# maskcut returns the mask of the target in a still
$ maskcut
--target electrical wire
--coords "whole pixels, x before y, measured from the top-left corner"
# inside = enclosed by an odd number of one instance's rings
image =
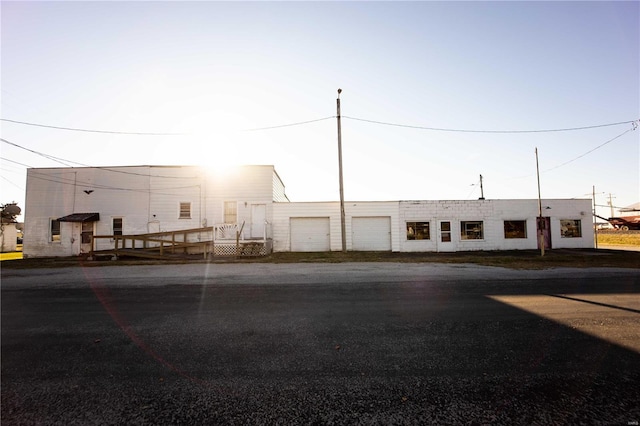
[[[95,133],[108,134],[131,135],[144,136],[184,136],[184,133],[167,133],[145,132],[130,132],[120,131],[100,130],[88,129],[65,127],[49,125],[40,124],[8,119],[1,118],[0,121],[3,121],[23,125],[54,129],[61,130],[83,132]]]
[[[286,124],[266,127],[247,129],[244,131],[255,131],[268,130],[281,128],[301,125],[308,124],[312,123],[326,120],[336,118],[336,116],[330,116],[322,118],[313,120],[312,120],[301,122]]]
[[[556,169],[575,161],[587,155],[608,144],[612,142],[630,132],[635,130],[637,128],[635,127],[627,130],[611,139],[580,155],[572,159],[554,167],[542,171],[548,172]]]
[[[27,151],[62,164],[68,167],[75,167],[65,163],[73,163],[83,167],[93,168],[116,173],[139,176],[159,178],[178,179],[196,179],[198,176],[180,176],[158,175],[139,173],[116,169],[109,167],[97,166],[93,166],[69,160],[56,157],[37,151],[25,147],[2,138],[0,138],[1,141],[13,146]],[[7,161],[11,161],[20,165],[13,160],[5,159]],[[20,164],[27,167],[32,167],[22,164]]]
[[[98,184],[89,184],[75,181],[74,179],[63,178],[39,173],[32,170],[28,175],[32,178],[70,186],[93,189],[100,189],[118,191],[134,192],[148,194],[158,195],[175,196],[175,193],[169,193],[146,189],[137,189],[117,187]],[[178,190],[182,191],[186,189],[198,188],[201,185],[191,185],[189,186],[162,188],[161,191],[169,191]]]
[[[634,124],[639,120],[634,120],[612,123],[595,125],[580,127],[553,129],[527,130],[483,130],[463,129],[441,128],[430,127],[392,123],[346,116],[342,116],[342,118],[358,121],[382,125],[407,128],[423,130],[449,132],[472,133],[490,133],[507,134],[530,133],[540,133],[559,132],[585,130],[605,127],[616,126],[626,124]]]

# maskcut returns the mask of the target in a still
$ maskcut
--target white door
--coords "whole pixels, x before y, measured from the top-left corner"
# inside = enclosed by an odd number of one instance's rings
[[[352,217],[352,250],[357,251],[391,251],[391,221],[389,216],[383,217]]]
[[[251,238],[257,238],[261,239],[265,237],[264,230],[265,232],[266,209],[266,205],[262,204],[253,204],[251,207]]]
[[[90,253],[92,249],[92,243],[94,232],[94,226],[95,222],[81,222],[81,249],[80,253]]]
[[[290,218],[290,225],[291,251],[296,252],[315,252],[330,251],[330,222],[328,217],[315,217],[313,218]]]
[[[438,220],[438,236],[437,234],[438,241],[438,251],[446,252],[449,251],[454,251],[452,222],[447,220]]]

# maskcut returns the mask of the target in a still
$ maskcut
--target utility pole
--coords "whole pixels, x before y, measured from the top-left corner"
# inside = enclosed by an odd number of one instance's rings
[[[480,175],[480,183],[481,195],[480,200],[485,200],[483,189],[483,178],[481,174]]]
[[[541,199],[540,182],[539,169],[538,156],[538,152],[537,147],[535,148],[536,164],[537,179],[538,191],[538,208],[539,212],[537,232],[538,232],[538,243],[540,247],[541,256],[544,256],[544,248],[545,244],[544,231],[544,223],[542,215],[542,206]]]
[[[594,232],[595,248],[598,249],[598,235],[597,226],[596,207],[595,188],[595,184],[592,189],[593,197],[593,214]]]
[[[609,199],[610,213],[611,213],[610,217],[613,218],[614,216],[614,207],[612,201],[612,195],[613,194],[609,193]],[[615,198],[614,196],[613,198]]]
[[[341,124],[340,97],[341,91],[340,87],[337,92],[338,92],[337,103],[337,121],[338,143],[339,174],[340,205],[341,225],[342,253],[347,251],[346,244],[346,223],[345,216],[344,195],[343,178],[342,155],[342,147]]]

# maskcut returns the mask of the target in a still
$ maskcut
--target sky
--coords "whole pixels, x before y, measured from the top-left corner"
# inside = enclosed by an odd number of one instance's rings
[[[340,90],[344,193],[346,201],[425,200],[463,200],[480,198],[482,189],[486,199],[537,198],[536,148],[538,152],[541,198],[591,198],[594,190],[598,214],[610,218],[609,200],[617,208],[640,202],[640,130],[634,130],[640,118],[640,1],[580,2],[110,2],[1,2],[0,62],[1,204],[15,201],[24,208],[27,167],[150,165],[203,165],[217,169],[239,164],[273,164],[283,181],[290,201],[338,201],[339,195],[336,101]],[[102,133],[67,130],[15,123],[112,132]]]

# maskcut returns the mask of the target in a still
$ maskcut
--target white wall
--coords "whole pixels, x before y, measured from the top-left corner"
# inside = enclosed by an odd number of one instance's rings
[[[441,219],[451,221],[452,250],[457,251],[492,250],[537,249],[536,219],[538,215],[538,200],[446,200],[444,201],[400,201],[400,221],[398,230],[401,251],[441,251],[442,245],[438,239],[438,224]],[[550,217],[551,227],[552,248],[590,248],[594,246],[590,205],[591,200],[542,200],[544,217]],[[406,222],[430,222],[430,240],[406,240]],[[461,221],[483,221],[483,239],[475,240],[461,240]],[[508,220],[526,220],[527,238],[509,239],[504,237],[504,223]],[[581,238],[562,238],[559,225],[562,219],[581,219],[582,233]]]
[[[51,242],[50,221],[73,213],[100,213],[100,220],[96,222],[95,235],[113,235],[113,217],[123,218],[123,232],[127,235],[197,228],[224,222],[224,201],[233,201],[238,203],[238,221],[251,224],[251,204],[264,204],[266,208],[266,219],[270,221],[275,188],[274,166],[245,166],[219,173],[213,173],[196,166],[138,166],[132,167],[76,168],[56,168],[28,169],[25,212],[24,256],[30,257],[78,255],[77,233],[78,223],[61,223],[61,237],[59,242]],[[179,202],[191,202],[191,218],[179,219]],[[96,250],[112,248],[113,241],[107,239],[97,239]],[[284,185],[277,190],[284,194]]]
[[[17,229],[15,223],[2,223],[0,226],[0,251],[4,253],[5,252],[12,252],[16,251],[17,245]]]
[[[292,202],[290,203],[273,203],[273,248],[274,252],[290,251],[290,218],[303,217],[330,217],[330,241],[331,251],[342,251],[342,239],[340,207],[340,202]],[[345,202],[345,223],[347,250],[352,250],[352,230],[351,225],[353,217],[375,217],[386,216],[390,217],[392,230],[398,227],[398,201],[390,202]],[[399,242],[396,233],[392,232],[391,244],[393,251],[399,251]]]

